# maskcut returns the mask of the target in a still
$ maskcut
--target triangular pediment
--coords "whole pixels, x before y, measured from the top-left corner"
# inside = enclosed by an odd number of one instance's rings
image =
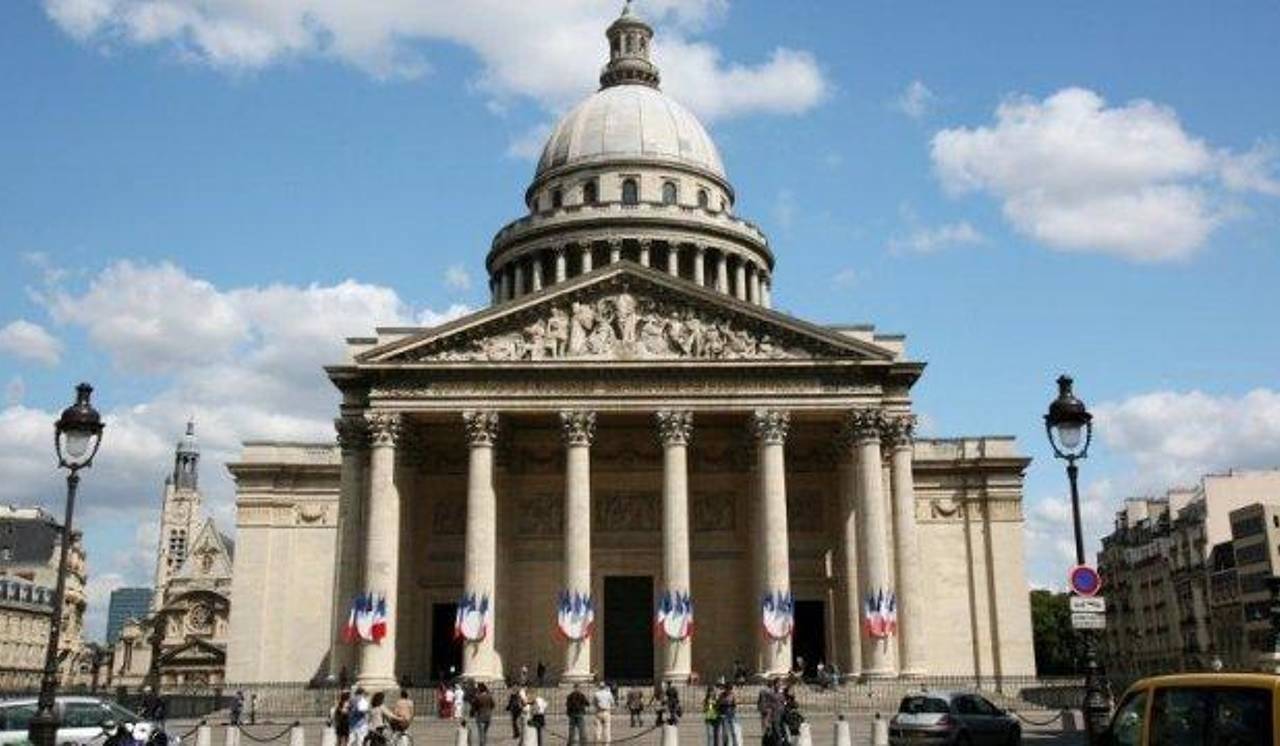
[[[523,297],[365,351],[356,358],[359,364],[402,364],[468,362],[597,362],[686,360],[729,361],[786,361],[824,359],[891,361],[896,356],[892,350],[743,301],[639,265],[624,261]]]
[[[158,663],[165,665],[222,665],[225,661],[226,654],[222,648],[202,640],[195,639],[188,642],[163,654]]]
[[[173,577],[173,580],[188,579],[210,579],[231,578],[232,568],[232,558],[223,538],[212,519],[206,519],[193,542],[185,560]]]

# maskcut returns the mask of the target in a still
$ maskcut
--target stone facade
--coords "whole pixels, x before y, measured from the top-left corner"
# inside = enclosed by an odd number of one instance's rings
[[[237,479],[238,543],[228,676],[242,682],[334,676],[384,688],[405,675],[421,682],[452,670],[476,680],[495,679],[541,661],[561,680],[704,680],[727,672],[738,659],[764,677],[786,674],[800,657],[870,679],[931,674],[1033,675],[1029,605],[1022,555],[1021,479],[1027,463],[1008,438],[915,439],[911,392],[925,365],[907,356],[903,338],[866,327],[819,326],[771,309],[774,256],[760,230],[731,215],[733,192],[712,143],[694,119],[658,91],[658,72],[649,60],[650,28],[628,11],[608,31],[611,52],[599,92],[568,115],[553,134],[526,195],[530,214],[498,232],[487,260],[494,295],[491,307],[437,327],[378,329],[373,337],[349,339],[347,358],[325,369],[342,396],[336,423],[338,445],[249,443],[231,471]],[[378,641],[347,642],[347,621],[357,597],[387,612],[387,635]]]

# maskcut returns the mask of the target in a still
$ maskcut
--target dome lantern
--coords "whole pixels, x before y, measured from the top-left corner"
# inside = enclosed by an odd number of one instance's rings
[[[601,88],[630,84],[644,85],[657,88],[660,82],[660,73],[650,58],[650,51],[653,29],[632,12],[630,0],[627,1],[620,16],[606,31],[610,49],[610,59],[600,76]]]

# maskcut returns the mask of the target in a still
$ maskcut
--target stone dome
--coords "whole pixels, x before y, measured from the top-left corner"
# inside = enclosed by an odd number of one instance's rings
[[[560,120],[543,149],[535,176],[535,182],[548,172],[564,166],[587,165],[613,160],[651,159],[672,162],[705,172],[727,182],[720,156],[711,138],[694,115],[656,88],[645,85],[617,85],[600,90],[576,106]]]

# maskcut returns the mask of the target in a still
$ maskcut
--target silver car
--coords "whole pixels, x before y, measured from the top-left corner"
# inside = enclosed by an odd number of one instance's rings
[[[101,744],[106,736],[105,731],[123,724],[139,741],[146,742],[153,730],[151,723],[125,708],[100,698],[80,696],[59,696],[55,700],[60,725],[56,737],[56,744]],[[38,705],[35,698],[0,701],[0,746],[23,743],[28,740],[28,727]]]
[[[930,691],[906,695],[901,701],[898,712],[890,722],[890,746],[914,746],[923,744],[953,746],[1018,746],[1021,742],[1021,729],[1017,720],[981,696],[967,692]]]

